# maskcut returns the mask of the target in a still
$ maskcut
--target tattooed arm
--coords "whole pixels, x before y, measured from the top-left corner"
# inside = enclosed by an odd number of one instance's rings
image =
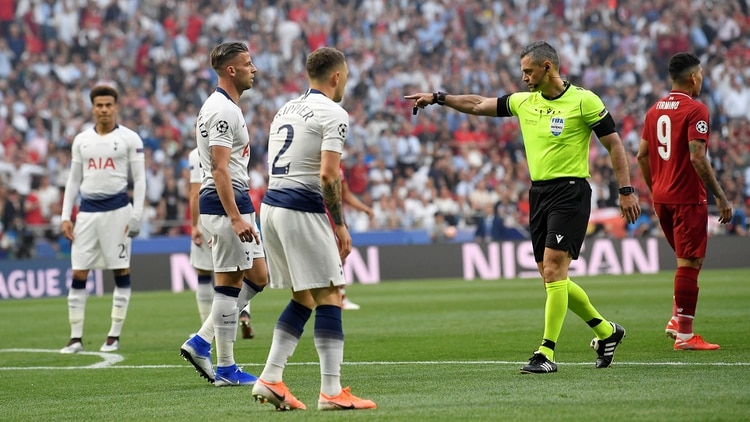
[[[342,191],[339,168],[340,158],[340,154],[332,151],[323,151],[321,159],[321,168],[320,175],[324,202],[328,210],[335,225],[335,234],[339,241],[339,250],[342,261],[351,251],[352,244],[350,235],[344,221],[342,202]]]
[[[705,143],[700,140],[690,140],[689,145],[691,162],[695,170],[704,183],[717,200],[717,204],[719,211],[719,222],[724,224],[730,222],[732,215],[732,206],[718,182],[715,176],[709,161],[706,156],[706,150]]]

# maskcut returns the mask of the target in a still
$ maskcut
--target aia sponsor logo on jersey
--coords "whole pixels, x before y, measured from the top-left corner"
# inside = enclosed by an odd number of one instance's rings
[[[115,169],[115,164],[112,158],[99,157],[97,158],[89,158],[87,168],[89,170],[93,169],[98,170],[111,169]]]

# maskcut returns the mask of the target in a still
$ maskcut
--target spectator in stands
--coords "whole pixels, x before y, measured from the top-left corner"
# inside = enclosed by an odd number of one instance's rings
[[[430,233],[430,237],[433,243],[444,243],[450,241],[456,236],[457,232],[455,225],[450,224],[443,213],[439,211],[434,213],[434,223]]]
[[[369,190],[369,168],[365,160],[364,152],[357,152],[354,156],[355,160],[354,163],[345,170],[346,176],[350,191],[354,194],[360,196]]]
[[[724,163],[720,171],[737,184],[750,159],[746,146],[750,135],[736,131],[750,120],[728,104],[732,78],[745,74],[750,65],[746,51],[750,41],[750,22],[741,2],[706,1],[689,3],[634,0],[607,7],[596,1],[573,2],[565,8],[502,0],[491,3],[474,2],[464,13],[451,13],[464,7],[455,0],[425,3],[418,9],[413,2],[397,2],[384,8],[381,2],[339,2],[335,8],[320,0],[307,1],[310,11],[304,19],[292,16],[284,3],[265,0],[241,3],[214,12],[206,2],[171,2],[169,7],[140,2],[79,2],[64,0],[39,2],[4,2],[0,17],[0,162],[11,163],[16,151],[27,143],[28,134],[41,119],[56,150],[35,164],[29,155],[24,162],[48,168],[53,186],[63,185],[70,162],[58,158],[86,122],[87,100],[79,94],[94,80],[109,80],[122,87],[123,124],[135,128],[150,148],[166,153],[161,167],[178,167],[179,151],[172,153],[169,144],[186,151],[194,146],[171,141],[192,138],[196,112],[217,81],[215,74],[203,66],[209,45],[228,39],[254,39],[256,65],[279,79],[257,87],[257,95],[239,99],[251,134],[251,160],[264,161],[266,127],[279,105],[300,88],[292,85],[303,76],[308,37],[320,40],[320,32],[310,27],[310,22],[320,22],[329,35],[328,43],[345,51],[351,60],[352,83],[342,105],[352,113],[352,137],[345,146],[350,159],[360,152],[369,159],[383,159],[390,171],[396,171],[395,135],[400,129],[399,119],[410,119],[421,148],[418,167],[438,165],[435,182],[448,184],[455,194],[455,170],[434,159],[455,141],[452,135],[462,117],[449,110],[412,116],[411,105],[400,97],[406,86],[469,91],[476,87],[499,95],[519,88],[512,46],[525,43],[531,27],[548,39],[559,39],[563,58],[562,71],[573,82],[584,80],[596,92],[614,99],[609,111],[621,122],[625,144],[637,144],[645,109],[668,89],[653,62],[663,59],[658,52],[689,39],[711,66],[701,99],[712,111],[712,131],[724,141],[710,152]],[[492,183],[505,183],[502,173],[525,162],[517,119],[473,120],[475,132],[490,132],[489,150],[482,149],[482,168],[490,167],[497,175]],[[529,176],[520,172],[511,177],[515,197],[528,190]],[[424,174],[416,170],[406,182],[408,186],[424,186]],[[155,129],[165,121],[178,130],[179,136]],[[512,162],[496,166],[492,155],[498,153]],[[146,220],[142,236],[160,235],[149,231]],[[602,173],[603,183],[610,183],[613,175]],[[471,163],[476,155],[466,155],[460,162]],[[50,17],[47,23],[38,24],[40,15]],[[173,56],[164,67],[155,62]],[[367,185],[359,195],[371,195]],[[526,22],[516,18],[532,13]],[[483,123],[497,128],[481,129]]]
[[[750,199],[748,199],[735,208],[733,213],[732,218],[728,224],[727,231],[730,234],[740,236],[750,236],[750,234],[748,218],[750,218]]]
[[[394,180],[393,172],[385,166],[385,162],[380,159],[376,159],[373,163],[372,167],[369,171],[369,175],[370,189],[372,193],[373,199],[378,200],[384,197],[390,196],[392,191],[392,184]]]
[[[47,169],[39,165],[33,164],[26,162],[26,155],[24,150],[19,150],[14,156],[12,163],[0,161],[0,172],[5,173],[9,184],[13,188],[22,196],[28,195],[31,191],[33,176],[38,175],[42,175],[46,173]]]
[[[396,148],[397,174],[402,175],[406,174],[406,169],[409,168],[413,171],[417,171],[419,159],[421,153],[421,146],[419,140],[413,132],[412,126],[408,120],[403,120],[396,136]]]

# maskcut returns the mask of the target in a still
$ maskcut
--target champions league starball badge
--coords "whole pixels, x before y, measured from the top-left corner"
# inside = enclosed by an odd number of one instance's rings
[[[227,132],[229,128],[228,122],[224,120],[221,120],[216,123],[216,128],[219,133],[223,134],[227,133]]]

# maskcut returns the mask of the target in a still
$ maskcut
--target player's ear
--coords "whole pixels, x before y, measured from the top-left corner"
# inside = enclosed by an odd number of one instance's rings
[[[335,87],[337,86],[340,79],[340,71],[337,70],[337,71],[332,72],[330,81],[330,85],[333,87]]]

